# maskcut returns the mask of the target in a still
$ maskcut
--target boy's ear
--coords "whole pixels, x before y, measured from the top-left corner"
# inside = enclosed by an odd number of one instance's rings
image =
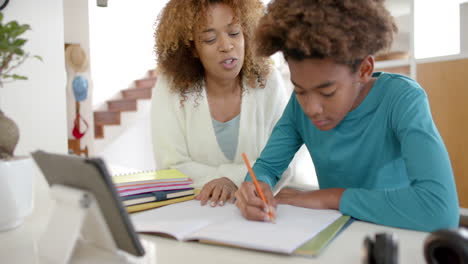
[[[371,80],[372,74],[374,70],[374,63],[375,61],[373,56],[372,55],[368,55],[362,61],[358,71],[358,76],[360,80],[360,82],[365,83]]]

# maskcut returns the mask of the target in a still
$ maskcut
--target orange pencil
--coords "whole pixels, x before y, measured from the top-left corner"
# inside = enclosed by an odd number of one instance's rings
[[[250,174],[257,192],[262,200],[269,206],[263,193],[257,180],[253,170],[247,157],[245,153],[242,153],[242,156]],[[274,218],[270,209],[268,207],[268,215],[270,219],[271,222],[274,222]]]

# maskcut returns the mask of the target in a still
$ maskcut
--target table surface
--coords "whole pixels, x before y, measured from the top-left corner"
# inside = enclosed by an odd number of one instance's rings
[[[146,252],[145,256],[140,258],[128,257],[127,261],[133,263],[154,263],[163,264],[168,263],[175,264],[179,263],[183,264],[236,263],[254,263],[258,264],[293,263],[362,263],[363,241],[366,236],[373,236],[379,232],[391,232],[397,236],[399,245],[399,263],[403,264],[408,263],[414,264],[425,263],[423,253],[423,245],[428,233],[399,229],[358,221],[354,221],[330,243],[318,257],[289,256],[221,246],[210,245],[194,242],[181,242],[173,239],[148,235],[140,235]],[[35,206],[33,212],[20,227],[0,234],[0,263],[42,263],[38,258],[37,242],[46,225],[54,203],[49,194],[47,184],[40,174],[36,179],[35,186]],[[77,251],[71,263],[115,263],[115,260],[108,257],[91,248]]]

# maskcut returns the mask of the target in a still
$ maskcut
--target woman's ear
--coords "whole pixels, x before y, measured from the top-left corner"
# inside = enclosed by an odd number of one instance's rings
[[[367,83],[372,77],[372,76],[374,69],[374,57],[370,55],[368,55],[362,61],[358,70],[358,77],[360,82],[363,83]]]

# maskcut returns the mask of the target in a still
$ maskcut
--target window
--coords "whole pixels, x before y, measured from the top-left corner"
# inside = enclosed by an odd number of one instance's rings
[[[450,55],[454,55],[460,53],[460,3],[466,1],[454,0],[448,0],[444,1],[436,0],[414,0],[414,33],[415,57],[418,59]]]

